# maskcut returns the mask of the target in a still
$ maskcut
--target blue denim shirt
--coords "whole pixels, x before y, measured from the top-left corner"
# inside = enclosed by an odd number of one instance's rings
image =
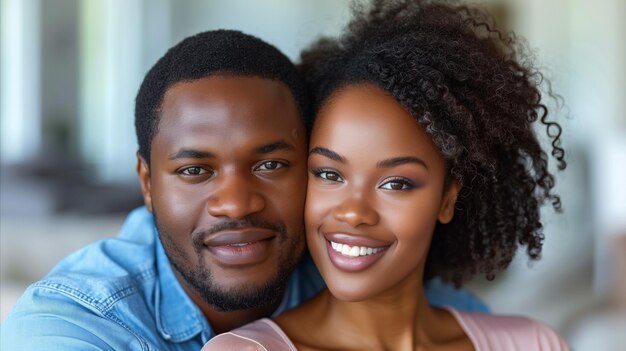
[[[104,239],[75,252],[60,262],[45,278],[29,286],[1,327],[1,347],[3,351],[20,350],[200,350],[203,344],[215,334],[199,309],[186,294],[174,275],[159,239],[152,215],[143,207],[131,212],[117,237]],[[295,306],[317,293],[325,285],[308,255],[290,277],[284,300],[275,315]],[[427,285],[427,295],[432,304],[447,305],[466,311],[487,311],[486,306],[465,290],[456,290],[436,279]]]

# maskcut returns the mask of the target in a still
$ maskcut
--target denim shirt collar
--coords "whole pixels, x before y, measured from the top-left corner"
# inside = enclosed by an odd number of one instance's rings
[[[158,331],[164,339],[174,342],[184,342],[193,338],[202,332],[202,344],[212,337],[214,333],[210,327],[204,316],[199,309],[186,293],[178,281],[173,271],[157,233],[156,238],[156,257],[159,282],[156,287],[155,299],[156,322]]]

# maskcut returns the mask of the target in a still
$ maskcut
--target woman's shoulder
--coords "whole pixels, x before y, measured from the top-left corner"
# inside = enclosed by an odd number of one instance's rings
[[[477,350],[544,350],[557,351],[562,350],[567,351],[569,348],[563,338],[550,327],[539,322],[524,317],[514,316],[502,316],[479,313],[474,313],[462,312],[451,309],[449,311],[453,314],[467,335],[475,346]]]
[[[243,351],[265,351],[269,350],[284,351],[296,351],[295,347],[279,326],[270,319],[264,318],[225,333],[217,335],[203,346],[202,351],[232,350]]]

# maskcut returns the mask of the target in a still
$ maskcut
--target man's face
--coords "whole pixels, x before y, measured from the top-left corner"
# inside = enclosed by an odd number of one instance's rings
[[[140,158],[138,168],[147,207],[154,213],[163,246],[184,288],[193,296],[199,296],[206,302],[221,310],[233,310],[256,307],[274,303],[281,297],[287,278],[304,251],[303,210],[306,187],[306,136],[294,98],[283,82],[261,78],[231,75],[210,77],[173,85],[164,96],[158,130],[152,142],[150,169]]]

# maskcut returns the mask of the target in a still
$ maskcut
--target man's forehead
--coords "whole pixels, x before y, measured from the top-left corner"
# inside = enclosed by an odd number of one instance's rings
[[[248,118],[240,114],[234,115],[226,112],[213,110],[214,111],[191,114],[183,114],[163,118],[158,131],[155,135],[155,139],[168,140],[177,144],[214,142],[221,143],[225,147],[243,142],[259,146],[275,143],[279,141],[291,144],[306,143],[306,135],[304,128],[299,121],[289,121],[289,118],[284,118],[280,116],[273,116],[266,118],[262,116],[255,116]]]
[[[191,101],[210,98],[218,99],[227,97],[231,97],[235,98],[241,95],[250,94],[259,96],[279,98],[294,104],[297,108],[297,102],[293,93],[287,84],[280,80],[254,75],[246,75],[221,73],[211,75],[196,79],[180,81],[173,84],[165,91],[161,107],[166,103],[180,100],[187,101]]]
[[[259,150],[271,148],[277,150],[306,149],[306,132],[293,97],[285,85],[277,81],[251,76],[212,76],[207,78],[179,84],[173,87],[166,96],[161,110],[158,130],[153,139],[152,148],[163,156],[169,158],[186,150],[190,150],[217,155],[237,154],[244,155],[258,154]]]
[[[189,114],[210,117],[212,113],[221,113],[231,114],[231,118],[237,117],[237,115],[269,119],[273,117],[292,119],[298,123],[303,124],[294,96],[284,82],[253,76],[210,76],[204,78],[175,84],[166,92],[159,112],[161,119],[173,116],[180,116]],[[269,124],[273,120],[268,120]]]

